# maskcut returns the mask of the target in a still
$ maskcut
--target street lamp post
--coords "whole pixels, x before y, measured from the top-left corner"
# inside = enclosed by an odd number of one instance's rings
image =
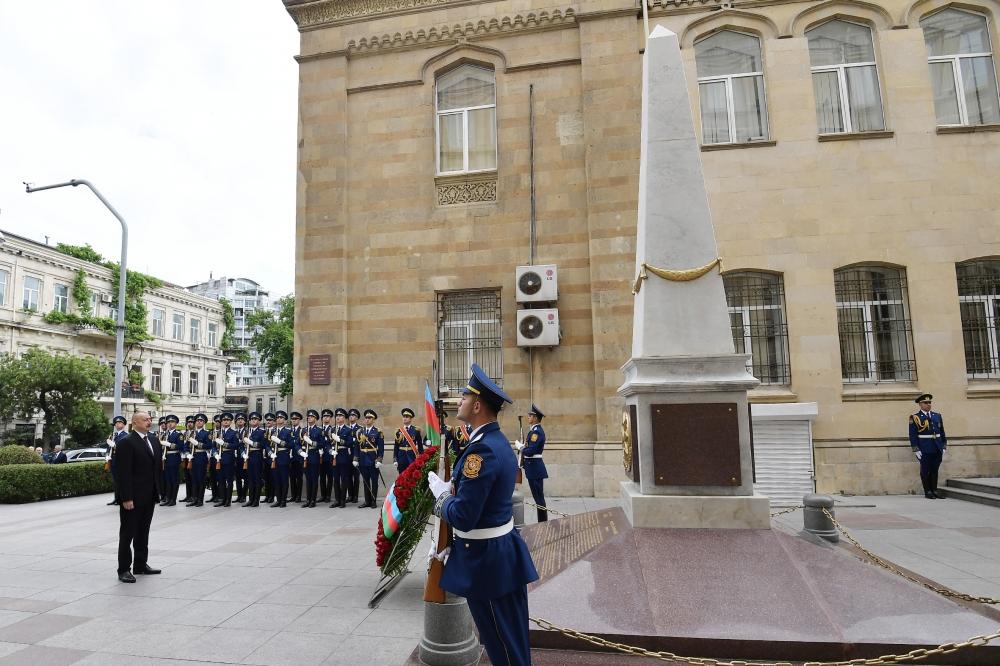
[[[69,186],[75,187],[81,185],[87,186],[118,220],[122,228],[116,331],[116,338],[114,402],[114,415],[122,415],[121,404],[121,396],[124,371],[125,297],[126,291],[127,267],[128,228],[124,219],[115,209],[89,181],[80,179],[74,179],[68,182],[36,187],[25,183],[27,193]]]

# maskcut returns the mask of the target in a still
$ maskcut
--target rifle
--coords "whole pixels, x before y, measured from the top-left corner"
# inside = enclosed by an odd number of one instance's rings
[[[115,432],[113,429],[112,432],[109,436],[108,440],[109,444],[109,448],[108,453],[105,460],[104,467],[104,471],[110,471],[110,462],[113,454],[114,448],[114,436]]]
[[[436,558],[432,558],[429,564],[423,599],[428,602],[441,604],[445,603],[446,595],[440,584],[444,569],[444,563]],[[440,553],[449,546],[450,536],[450,529],[448,524],[443,518],[436,518],[436,552]],[[451,472],[448,460],[448,452],[443,439],[439,450],[439,457],[437,473],[444,481],[451,481]],[[432,363],[432,375],[435,387],[435,394],[440,389],[437,374],[437,365],[435,359]],[[441,406],[443,412],[443,405],[438,394],[435,400],[435,407]],[[444,420],[440,418],[439,431],[444,428]]]
[[[277,453],[276,445],[271,441],[271,437],[273,436],[272,431],[276,432],[277,428],[268,428],[266,434],[269,445],[271,449],[271,469],[276,469]]]
[[[518,484],[522,483],[523,479],[522,471],[524,462],[523,451],[524,440],[523,421],[523,415],[518,415],[519,431],[519,440],[522,444],[522,449],[516,453],[518,461],[518,468],[515,482]]]

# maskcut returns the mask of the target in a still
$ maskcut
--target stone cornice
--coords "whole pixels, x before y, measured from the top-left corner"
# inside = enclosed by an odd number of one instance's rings
[[[508,33],[557,29],[574,26],[577,16],[571,7],[563,11],[556,9],[551,12],[544,11],[487,20],[435,27],[391,35],[387,34],[352,40],[348,43],[347,50],[349,56],[361,55],[380,50],[395,49],[403,49],[444,42],[455,43],[489,38]]]
[[[380,17],[424,11],[445,6],[457,6],[481,3],[494,0],[326,0],[304,1],[285,0],[286,9],[298,26],[300,31],[305,31],[362,20],[372,17]]]

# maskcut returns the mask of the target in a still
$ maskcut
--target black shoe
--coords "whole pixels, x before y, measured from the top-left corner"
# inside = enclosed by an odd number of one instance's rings
[[[280,501],[276,501],[272,503],[269,505],[273,508],[279,508],[282,506],[281,505]]]
[[[125,583],[136,583],[136,579],[130,571],[126,571],[119,573],[118,578],[120,582]]]
[[[938,494],[937,490],[931,492],[933,494],[935,499],[944,499],[946,498],[942,495]]]
[[[196,500],[194,504],[191,506],[200,507],[204,506],[204,503],[205,502]]]
[[[932,492],[931,491],[927,491],[926,493],[925,491],[925,498],[930,499],[937,499],[936,495]]]
[[[176,505],[176,501],[172,500],[165,505],[166,506],[174,506]]]
[[[134,567],[134,575],[156,575],[161,573],[161,570],[150,567],[147,565],[143,567]]]
[[[280,508],[285,508],[287,507],[287,503],[284,501],[283,501],[277,506]]]
[[[106,504],[109,506],[119,505],[119,502],[116,500],[114,500],[108,503]]]

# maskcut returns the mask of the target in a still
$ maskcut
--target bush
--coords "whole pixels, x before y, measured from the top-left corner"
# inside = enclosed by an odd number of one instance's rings
[[[103,462],[92,462],[54,465],[17,464],[0,467],[0,504],[24,503],[28,502],[109,492],[113,490],[112,477],[105,471]]]
[[[23,446],[14,444],[11,444],[0,447],[0,466],[11,465],[38,464],[44,463],[43,459],[33,450]]]

